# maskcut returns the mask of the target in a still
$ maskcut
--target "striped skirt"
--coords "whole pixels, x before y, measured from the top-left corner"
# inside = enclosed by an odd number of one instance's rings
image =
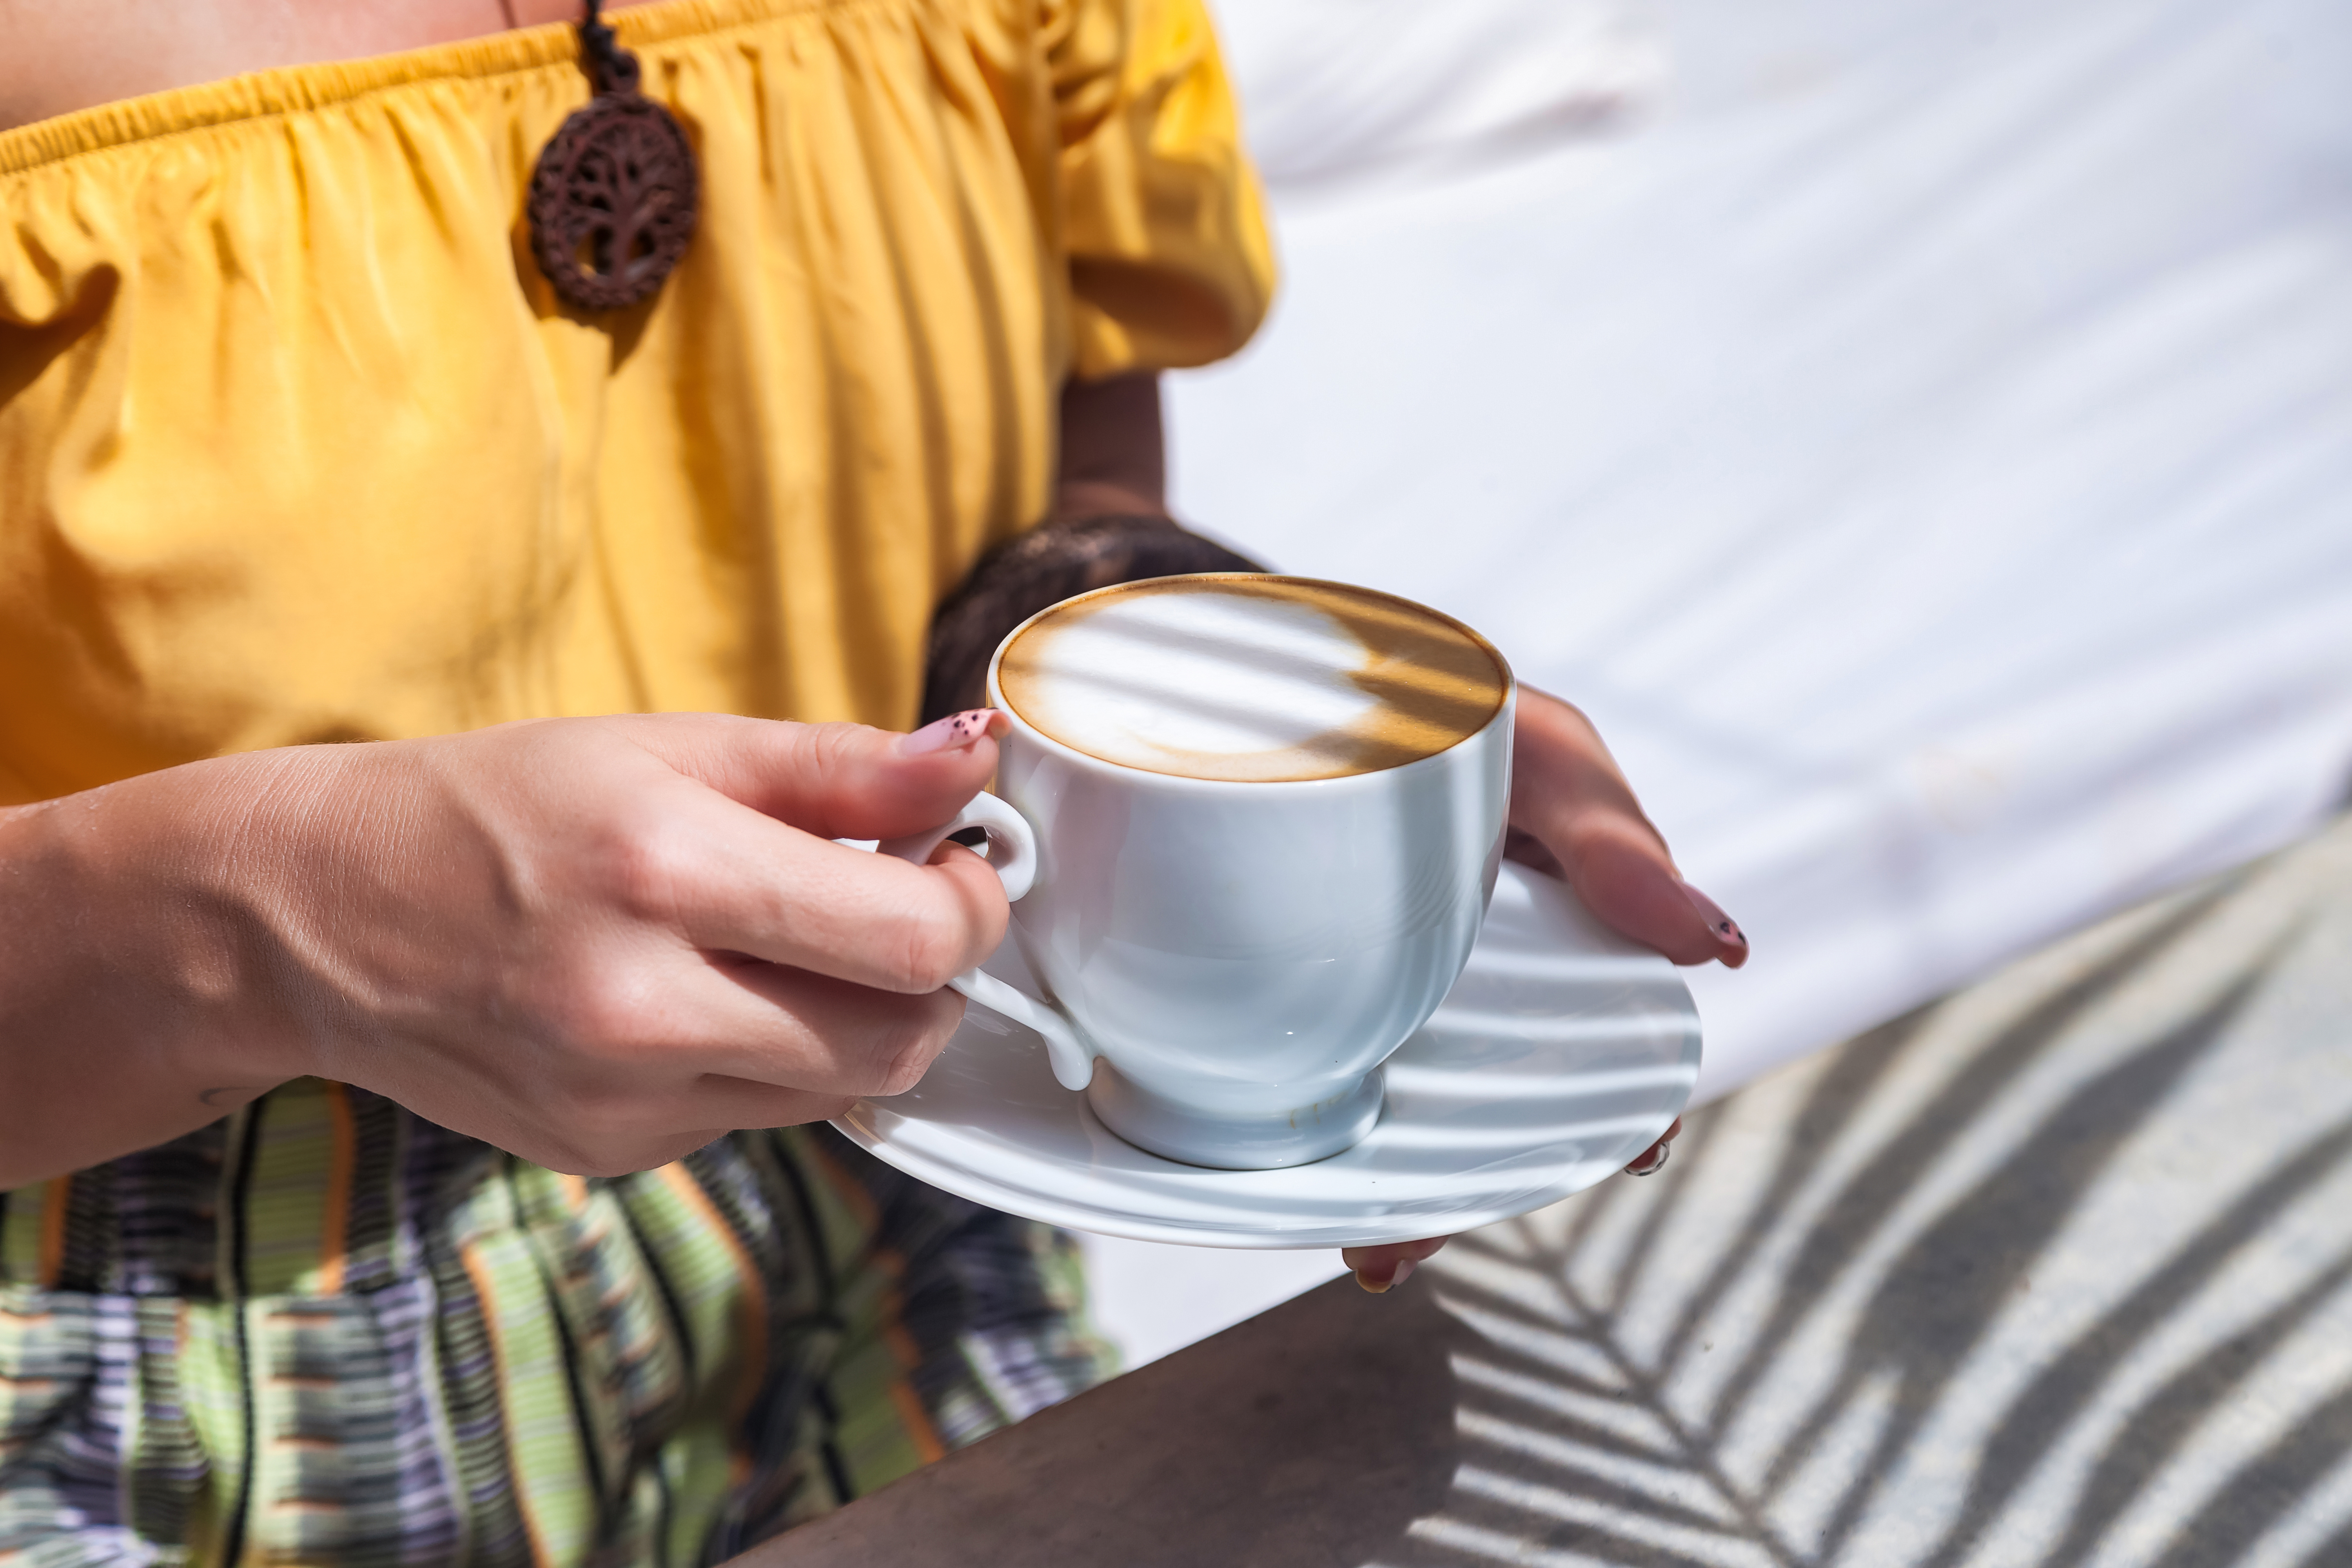
[[[731,1135],[667,1168],[611,1180],[561,1176],[432,1125],[367,1090],[306,1079],[170,1144],[0,1199],[0,1563],[687,1565],[717,1561],[1088,1385],[1109,1369],[1107,1351],[1086,1332],[1074,1247],[1060,1233],[953,1198],[886,1168],[822,1126]]]

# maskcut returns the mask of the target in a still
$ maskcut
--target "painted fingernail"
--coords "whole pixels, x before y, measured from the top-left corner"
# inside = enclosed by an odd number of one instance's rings
[[[971,744],[988,734],[996,710],[983,708],[958,713],[939,720],[900,738],[897,744],[898,754],[909,756],[921,755]]]
[[[1363,1270],[1357,1270],[1355,1278],[1360,1288],[1370,1293],[1381,1294],[1404,1282],[1416,1268],[1415,1260],[1408,1258],[1399,1261],[1386,1279],[1376,1279]]]
[[[1635,1161],[1624,1168],[1627,1174],[1637,1176],[1647,1176],[1654,1173],[1666,1163],[1671,1151],[1670,1143],[1663,1137]]]
[[[1731,946],[1743,948],[1748,946],[1748,939],[1738,927],[1715,901],[1688,883],[1683,883],[1682,888],[1687,898],[1706,921],[1718,940]]]

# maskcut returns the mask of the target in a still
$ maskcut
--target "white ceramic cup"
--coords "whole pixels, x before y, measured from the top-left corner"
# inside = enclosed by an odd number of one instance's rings
[[[1507,674],[1504,701],[1485,727],[1445,750],[1395,767],[1331,778],[1271,782],[1209,781],[1118,765],[1072,749],[1037,730],[1004,700],[997,670],[1017,628],[991,660],[989,698],[1012,721],[1001,743],[996,795],[981,794],[950,823],[877,847],[921,864],[953,832],[982,827],[1012,907],[1012,935],[1048,996],[1034,997],[976,968],[950,983],[963,995],[1039,1033],[1062,1086],[1085,1092],[1097,1119],[1128,1142],[1177,1161],[1221,1169],[1269,1169],[1305,1163],[1352,1147],[1380,1118],[1382,1062],[1436,1010],[1468,960],[1497,876],[1506,826],[1516,691]]]

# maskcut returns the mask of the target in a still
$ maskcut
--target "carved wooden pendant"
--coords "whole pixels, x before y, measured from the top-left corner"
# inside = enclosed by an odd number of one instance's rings
[[[533,174],[527,207],[535,258],[562,300],[582,310],[602,311],[629,307],[655,293],[680,259],[694,231],[698,207],[698,177],[692,151],[682,127],[663,107],[639,93],[635,57],[611,47],[607,29],[604,51],[588,39],[601,89],[593,100],[570,116],[541,152]]]

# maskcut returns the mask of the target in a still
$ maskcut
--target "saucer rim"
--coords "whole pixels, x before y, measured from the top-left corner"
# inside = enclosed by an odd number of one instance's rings
[[[1307,1251],[1422,1240],[1437,1234],[1450,1236],[1516,1217],[1593,1187],[1623,1168],[1613,1159],[1589,1180],[1581,1179],[1597,1161],[1579,1162],[1565,1175],[1521,1191],[1504,1202],[1426,1219],[1440,1221],[1434,1228],[1421,1216],[1393,1215],[1386,1226],[1328,1223],[1312,1230],[1303,1227],[1281,1230],[1209,1229],[1153,1221],[1142,1215],[1108,1213],[1097,1207],[1062,1205],[1007,1187],[963,1165],[948,1167],[858,1125],[856,1118],[870,1111],[872,1101],[865,1100],[830,1124],[857,1145],[903,1173],[954,1194],[1018,1216],[1082,1233],[1130,1240],[1236,1251]],[[1686,1110],[1694,1082],[1649,1137],[1651,1142]],[[1091,1126],[1115,1138],[1082,1100],[1078,1110]],[[1144,1151],[1138,1152],[1179,1170],[1208,1171]],[[1236,1176],[1264,1176],[1276,1172],[1230,1172]],[[1318,1161],[1280,1170],[1310,1170]],[[1349,1151],[1340,1151],[1326,1159],[1341,1159]]]
[[[1438,1215],[1423,1212],[1319,1219],[1309,1225],[1252,1229],[1246,1223],[1213,1228],[1174,1222],[1130,1208],[1105,1209],[1096,1201],[1062,1199],[1024,1187],[1011,1187],[969,1159],[951,1163],[887,1136],[876,1123],[888,1101],[863,1098],[831,1124],[852,1142],[905,1173],[971,1201],[1069,1230],[1133,1240],[1241,1251],[1310,1250],[1408,1241],[1456,1233],[1513,1218],[1597,1185],[1619,1171],[1688,1109],[1704,1058],[1704,1024],[1686,981],[1671,962],[1601,929],[1594,932],[1606,946],[1647,953],[1674,983],[1682,1037],[1677,1066],[1685,1076],[1675,1097],[1641,1142],[1625,1143],[1622,1158],[1585,1159],[1557,1168],[1502,1197]],[[1360,1143],[1321,1160],[1274,1170],[1223,1172],[1187,1164],[1126,1143],[1146,1160],[1200,1177],[1260,1181],[1291,1171],[1312,1171],[1349,1155]],[[1574,893],[1557,879],[1507,861],[1499,875],[1564,896],[1585,922],[1599,926]],[[1081,1093],[1070,1096],[1087,1131],[1126,1144],[1105,1126]],[[1131,1203],[1137,1194],[1115,1184],[1113,1189]],[[1389,1119],[1386,1107],[1371,1135]]]

